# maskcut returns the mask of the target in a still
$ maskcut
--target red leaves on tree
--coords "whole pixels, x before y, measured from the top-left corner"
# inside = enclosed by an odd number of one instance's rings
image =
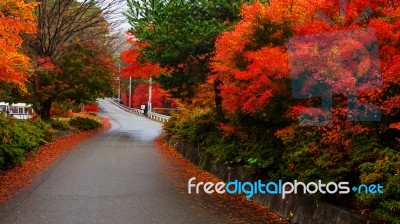
[[[388,90],[400,85],[400,52],[397,47],[400,40],[400,9],[396,6],[397,2],[385,1],[365,1],[361,0],[348,2],[346,15],[341,15],[339,1],[335,0],[315,1],[285,1],[273,1],[269,4],[255,3],[242,8],[242,20],[236,25],[232,31],[224,32],[216,42],[216,52],[211,66],[216,75],[210,77],[211,81],[219,78],[223,83],[222,88],[223,106],[229,112],[242,111],[248,113],[261,112],[274,96],[290,90],[276,86],[277,80],[289,78],[288,54],[286,47],[286,39],[292,36],[299,36],[368,27],[375,28],[378,40],[383,86],[372,89],[374,83],[363,85],[359,93],[359,100],[379,105],[386,115],[400,110],[399,97]],[[335,93],[342,93],[338,90],[349,88],[355,81],[347,71],[354,70],[361,74],[365,73],[369,60],[353,66],[342,72],[338,66],[330,66],[339,76],[327,77]],[[336,57],[352,57],[346,53],[357,47],[351,41],[344,39],[341,51],[345,54],[335,56],[334,52],[330,52]],[[319,9],[335,23],[331,25],[317,16]],[[372,16],[364,19],[360,17],[368,6],[372,11]],[[298,56],[303,56],[302,61],[321,60],[321,58],[307,58],[307,54],[296,52]],[[362,40],[356,40],[362,43],[369,43],[368,36],[364,35]],[[316,62],[317,67],[310,68],[314,71],[321,70]],[[293,111],[289,113],[299,113]]]
[[[44,69],[45,70],[50,70],[52,71],[57,69],[57,68],[53,63],[50,57],[39,57],[35,60],[37,60],[37,69],[40,70]]]
[[[135,37],[131,35],[128,41],[132,46],[132,48],[121,53],[121,58],[126,65],[127,66],[123,68],[121,78],[127,78],[131,77],[135,79],[148,79],[152,77],[155,77],[166,71],[161,68],[159,64],[154,64],[146,60],[141,53],[141,50],[148,45],[145,43],[141,43],[135,40]],[[138,85],[133,89],[131,103],[131,107],[138,108],[142,105],[147,105],[149,98],[149,84],[142,84],[144,83]],[[169,107],[172,102],[168,99],[168,95],[165,91],[161,89],[159,84],[152,84],[152,108],[163,107]],[[129,93],[122,94],[122,100],[125,105],[129,105],[129,95]]]
[[[216,43],[216,53],[213,59],[212,68],[216,75],[211,77],[211,79],[220,79],[223,83],[222,88],[223,105],[230,113],[239,110],[248,113],[260,111],[265,108],[271,98],[280,92],[285,92],[288,90],[277,88],[280,79],[289,79],[289,69],[287,59],[286,48],[282,42],[291,30],[286,28],[287,24],[298,19],[301,12],[305,11],[306,5],[305,1],[289,13],[290,1],[274,1],[269,5],[264,5],[258,2],[252,5],[243,7],[242,12],[243,19],[236,25],[233,31],[223,33]],[[294,1],[297,3],[301,1]]]
[[[173,107],[176,104],[169,98],[169,94],[165,91],[161,89],[159,84],[153,84],[152,87],[152,107],[155,108]],[[145,84],[143,83],[138,85],[134,88],[132,92],[131,107],[136,108],[140,108],[141,105],[146,105],[148,104],[149,96],[149,84]],[[129,94],[124,93],[122,96],[122,100],[124,104],[124,105],[128,106],[129,104]]]
[[[123,51],[121,54],[122,61],[127,65],[122,71],[122,78],[132,77],[135,78],[143,78],[147,79],[158,75],[164,71],[158,64],[153,64],[147,61],[145,63],[140,51],[140,50],[146,46],[146,45],[134,40],[134,37],[132,37],[127,41],[133,45],[131,49]]]
[[[387,1],[383,0],[375,1],[367,1],[361,0],[348,2],[345,18],[341,18],[338,1],[334,0],[327,0],[319,5],[319,9],[332,19],[337,25],[333,26],[328,24],[320,19],[315,19],[295,27],[296,35],[312,34],[340,30],[358,29],[366,27],[375,28],[379,49],[380,68],[382,76],[383,86],[377,86],[375,90],[371,90],[367,88],[359,92],[360,101],[369,102],[378,105],[384,114],[389,115],[396,111],[400,110],[398,93],[389,90],[400,86],[400,52],[398,48],[398,44],[400,40],[400,12],[397,1]],[[368,6],[372,10],[372,14],[369,18],[359,19],[363,12]],[[351,80],[346,81],[344,76],[337,83],[345,85],[351,82]],[[361,43],[368,43],[371,41],[365,39],[355,40]],[[342,19],[345,19],[343,23],[345,27],[342,27]],[[344,53],[347,49],[339,49]]]
[[[139,84],[135,89],[133,93],[132,102],[133,107],[138,108],[140,108],[140,105],[147,105],[149,93],[149,84]],[[152,107],[155,108],[159,108],[163,107],[163,101],[167,101],[167,95],[159,86],[159,84],[153,84],[152,87]]]

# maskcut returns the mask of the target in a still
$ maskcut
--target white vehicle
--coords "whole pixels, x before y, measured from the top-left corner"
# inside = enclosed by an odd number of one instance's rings
[[[17,119],[22,119],[24,120],[32,118],[34,115],[34,111],[31,104],[21,103],[11,104],[3,102],[0,102],[0,111],[2,111],[8,114],[8,115]]]

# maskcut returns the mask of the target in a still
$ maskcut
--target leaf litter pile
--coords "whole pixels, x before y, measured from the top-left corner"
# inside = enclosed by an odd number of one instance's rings
[[[246,199],[243,195],[233,194],[211,194],[209,195],[204,193],[196,194],[193,192],[189,195],[187,191],[187,185],[190,178],[194,177],[197,179],[192,183],[207,182],[213,182],[214,184],[222,181],[210,173],[200,169],[187,160],[170,146],[166,144],[162,138],[158,138],[155,143],[158,150],[166,160],[163,160],[163,167],[166,167],[162,171],[165,177],[177,187],[180,194],[191,203],[192,207],[198,206],[198,203],[209,212],[211,212],[224,215],[228,223],[253,223],[257,224],[266,223],[288,224],[289,222],[285,219],[272,212],[268,209],[253,201]]]
[[[93,136],[103,132],[111,128],[111,124],[107,118],[100,118],[103,125],[102,127],[96,130],[83,132],[78,132],[71,135],[59,138],[54,141],[48,143],[41,147],[34,156],[30,157],[20,166],[10,170],[0,173],[0,203],[4,203],[14,196],[16,193],[29,186],[36,177],[53,163],[60,155],[73,148],[81,142]]]

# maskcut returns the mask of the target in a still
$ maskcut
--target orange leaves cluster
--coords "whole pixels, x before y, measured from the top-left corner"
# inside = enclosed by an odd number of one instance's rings
[[[359,94],[363,97],[368,98],[369,102],[373,102],[379,106],[384,114],[391,115],[396,111],[398,112],[400,108],[400,98],[397,93],[390,89],[396,89],[400,84],[400,52],[399,48],[400,36],[400,10],[398,7],[398,1],[390,1],[382,0],[372,1],[366,0],[348,1],[345,18],[340,17],[338,1],[334,0],[325,0],[323,4],[319,5],[320,9],[338,25],[332,26],[320,19],[316,18],[307,23],[302,24],[295,27],[296,35],[313,34],[345,29],[344,30],[363,28],[367,27],[375,29],[379,48],[380,66],[383,84],[382,88],[372,91],[361,91]],[[362,14],[368,8],[372,9],[372,14],[369,18],[360,19]],[[361,43],[368,43],[372,41],[365,39],[355,40]],[[334,83],[346,83],[343,78]],[[344,29],[342,26],[342,19],[344,19]],[[341,49],[343,52],[347,49]],[[366,90],[371,88],[363,88]]]
[[[173,101],[169,99],[169,94],[161,88],[159,84],[152,84],[152,107],[155,108],[160,108],[172,106],[168,104],[174,104],[174,102]],[[147,105],[149,98],[149,84],[146,84],[142,83],[137,85],[134,89],[132,93],[132,98],[131,107],[136,108],[140,108],[141,105]],[[129,98],[128,94],[123,94],[122,96],[122,100],[125,105],[129,105]]]
[[[127,78],[131,77],[135,79],[148,79],[159,75],[166,72],[158,63],[152,63],[145,58],[142,54],[141,51],[149,45],[148,43],[142,43],[136,40],[132,34],[127,34],[129,35],[128,42],[132,45],[130,49],[126,50],[121,53],[121,57],[126,66],[123,68],[121,78]],[[152,108],[161,108],[166,106],[168,107],[172,105],[169,105],[175,103],[169,99],[169,94],[165,91],[161,89],[160,85],[156,83],[152,85]],[[131,106],[135,108],[140,108],[140,105],[147,105],[149,97],[149,84],[145,84],[141,83],[134,88],[132,95],[132,99]],[[129,101],[128,94],[122,94],[122,100],[124,104],[129,105]]]
[[[2,0],[0,3],[0,81],[7,83],[11,83],[23,86],[26,79],[26,71],[29,65],[29,58],[20,52],[21,47],[23,40],[20,34],[32,34],[36,32],[36,19],[33,13],[35,7],[38,3],[25,3],[24,0]]]
[[[37,63],[38,70],[53,70],[57,69],[55,65],[53,63],[50,57],[38,57],[36,61]]]
[[[243,195],[233,194],[205,194],[200,192],[199,194],[187,194],[187,182],[189,178],[196,177],[196,183],[201,182],[211,182],[215,184],[222,181],[212,174],[199,168],[187,160],[171,146],[166,144],[166,142],[162,139],[156,139],[155,146],[164,159],[161,160],[162,172],[166,179],[172,182],[176,186],[178,191],[184,195],[185,195],[184,200],[187,200],[191,204],[204,206],[208,213],[221,213],[225,214],[227,224],[228,223],[268,223],[287,224],[288,221],[272,212],[259,204],[251,200],[247,200]]]
[[[390,125],[390,128],[396,129],[400,130],[400,122],[396,122],[398,123],[394,123]]]
[[[289,27],[306,18],[303,13],[309,12],[309,1],[286,1],[274,1],[269,5],[264,4],[257,2],[255,4],[243,6],[242,11],[243,18],[235,27],[233,31],[229,32],[224,32],[216,42],[216,53],[213,59],[212,68],[216,74],[209,79],[213,80],[218,79],[223,82],[222,93],[224,107],[230,112],[234,112],[238,110],[248,113],[260,111],[265,108],[271,98],[281,90],[276,88],[277,80],[289,78],[289,69],[285,44],[284,46],[285,39],[291,31]]]
[[[216,43],[216,49],[211,66],[214,73],[209,79],[213,81],[218,79],[224,83],[221,87],[224,107],[228,112],[233,113],[239,111],[247,113],[255,113],[262,112],[274,96],[291,91],[289,88],[278,84],[280,80],[289,79],[289,71],[287,47],[286,41],[289,37],[331,32],[341,30],[350,30],[368,27],[375,29],[378,41],[383,85],[372,88],[375,83],[364,85],[359,94],[359,100],[379,105],[385,115],[392,115],[400,110],[400,97],[391,91],[400,85],[400,52],[399,48],[400,36],[400,9],[396,7],[397,1],[378,0],[374,1],[365,0],[349,1],[345,15],[341,14],[339,1],[335,0],[314,1],[310,0],[283,0],[279,1],[271,1],[269,5],[258,2],[251,5],[244,5],[242,9],[242,20],[235,26],[233,30],[222,33]],[[358,74],[368,73],[368,59],[344,70],[333,65],[328,66],[332,71],[342,75],[335,77],[327,77],[327,81],[334,89],[344,89],[354,83],[355,79],[350,75],[354,69],[358,69]],[[359,40],[347,40],[343,41],[341,52],[353,52],[358,46],[354,45],[357,41],[361,43],[371,43],[370,36],[365,35]],[[313,64],[313,60],[319,61],[316,65],[324,64],[321,57],[307,58],[307,54],[296,51],[305,63]],[[319,10],[335,23],[330,24],[320,18]],[[363,12],[369,7],[372,11],[372,16],[362,18]],[[346,55],[332,54],[335,58],[346,57]],[[318,71],[322,68],[312,67],[312,71]],[[290,117],[294,118],[292,110]],[[340,90],[333,93],[340,94]]]
[[[126,50],[121,53],[121,57],[123,61],[127,66],[122,70],[122,78],[132,77],[135,78],[145,78],[145,79],[156,76],[163,72],[163,70],[158,63],[154,64],[144,60],[142,55],[141,50],[147,46],[147,44],[143,44],[137,41],[131,36],[128,40],[129,43],[132,44],[132,49]]]

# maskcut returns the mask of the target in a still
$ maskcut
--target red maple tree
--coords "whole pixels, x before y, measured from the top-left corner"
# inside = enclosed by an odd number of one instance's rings
[[[126,78],[130,77],[135,78],[140,78],[147,79],[151,77],[155,77],[164,71],[158,64],[154,64],[144,59],[140,52],[140,50],[147,46],[135,40],[134,36],[130,35],[128,42],[132,45],[131,49],[126,50],[121,53],[121,57],[123,61],[126,65],[122,71],[122,78]]]

